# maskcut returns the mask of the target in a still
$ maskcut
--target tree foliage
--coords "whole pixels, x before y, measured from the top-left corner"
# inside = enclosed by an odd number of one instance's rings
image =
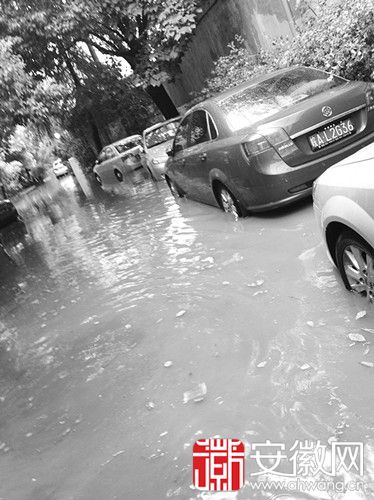
[[[61,75],[61,65],[68,65],[67,59],[77,50],[80,42],[88,42],[105,54],[122,58],[127,61],[137,77],[138,81],[145,85],[157,85],[175,73],[190,37],[196,26],[196,17],[199,11],[196,0],[118,0],[66,0],[62,2],[50,2],[35,0],[1,0],[0,28],[9,35],[18,37],[21,41],[16,49],[27,59],[29,68],[40,74]]]
[[[33,123],[46,129],[50,128],[51,117],[61,116],[69,95],[67,88],[48,78],[39,82],[26,72],[23,58],[14,53],[13,47],[17,40],[6,38],[0,42],[0,141],[7,140],[17,124]]]
[[[357,0],[353,1],[335,0],[318,0],[313,7],[314,15],[310,16],[310,9],[306,10],[307,14],[299,26],[294,40],[282,38],[273,41],[273,50],[268,52],[262,51],[254,56],[247,48],[243,39],[237,37],[229,47],[229,54],[217,60],[214,69],[198,99],[204,98],[243,82],[254,76],[273,70],[298,64],[319,68],[353,80],[362,80],[369,81],[374,79],[374,5],[372,0]]]

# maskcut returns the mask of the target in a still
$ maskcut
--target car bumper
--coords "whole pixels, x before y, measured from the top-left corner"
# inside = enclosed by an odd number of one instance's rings
[[[290,167],[284,164],[285,169],[285,173],[277,175],[268,175],[258,173],[256,181],[252,184],[250,181],[247,186],[243,186],[237,189],[238,196],[248,211],[260,211],[271,210],[297,201],[310,196],[313,190],[313,182],[325,171],[331,166],[354,153],[361,148],[374,141],[374,132],[367,135],[358,141],[338,151],[325,156],[324,158],[309,162],[297,167]]]

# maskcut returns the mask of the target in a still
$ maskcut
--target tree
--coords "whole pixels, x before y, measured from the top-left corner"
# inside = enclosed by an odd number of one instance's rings
[[[42,81],[37,81],[25,71],[25,62],[19,55],[15,54],[13,48],[17,40],[10,38],[5,38],[0,45],[0,141],[7,140],[17,124],[24,125],[28,123],[33,123],[46,129],[50,128],[51,117],[61,116],[69,98],[69,93],[65,86],[59,84],[48,78]]]
[[[27,60],[28,70],[32,70],[36,75],[50,74],[57,78],[61,75],[62,70],[67,68],[75,81],[73,60],[81,42],[87,42],[104,54],[123,58],[135,73],[136,83],[148,89],[151,96],[158,100],[157,104],[169,115],[173,110],[165,106],[166,94],[159,86],[178,71],[180,62],[190,37],[196,27],[196,18],[199,12],[196,0],[168,0],[66,0],[62,2],[51,2],[35,0],[1,0],[0,29],[9,35],[19,37],[20,42],[16,50]]]
[[[310,15],[310,9],[306,9],[294,40],[280,39],[273,41],[274,47],[272,51],[255,54],[251,54],[239,36],[229,45],[230,51],[228,55],[220,58],[216,61],[214,69],[203,90],[196,96],[196,100],[200,100],[221,91],[239,84],[256,75],[281,68],[299,64],[319,68],[339,75],[349,79],[370,81],[374,80],[374,7],[373,0],[358,0],[347,2],[343,0],[316,0],[313,4],[313,15]]]

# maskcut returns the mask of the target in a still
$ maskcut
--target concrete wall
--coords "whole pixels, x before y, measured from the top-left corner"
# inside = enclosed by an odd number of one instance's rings
[[[219,57],[228,53],[228,45],[234,38],[236,34],[242,35],[249,49],[254,53],[258,52],[261,48],[269,48],[273,39],[282,35],[293,37],[294,27],[291,12],[288,5],[288,0],[206,0],[203,13],[198,23],[196,32],[184,57],[181,64],[181,74],[177,76],[175,82],[165,86],[175,104],[178,106],[191,100],[190,93],[201,89],[213,68],[213,64]]]

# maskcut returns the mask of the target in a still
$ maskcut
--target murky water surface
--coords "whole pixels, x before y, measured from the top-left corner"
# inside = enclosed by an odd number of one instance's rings
[[[309,201],[275,214],[258,215],[236,222],[216,209],[185,200],[176,203],[163,184],[145,184],[132,191],[111,195],[96,189],[83,193],[70,177],[20,198],[18,205],[26,222],[1,231],[0,272],[0,460],[1,468],[0,497],[6,499],[117,499],[209,498],[191,488],[191,446],[198,437],[222,436],[239,438],[248,443],[270,440],[291,447],[295,441],[309,439],[327,444],[330,438],[366,443],[366,481],[371,481],[370,451],[373,444],[373,370],[359,363],[374,361],[370,335],[360,328],[373,328],[373,310],[345,291],[325,253]],[[183,394],[196,388],[205,383],[207,392],[202,402],[186,401]],[[244,488],[236,498],[271,498],[269,493]],[[362,332],[368,343],[353,345],[346,335]],[[335,495],[336,499],[373,498],[369,490],[364,496]],[[315,493],[283,498],[331,498]],[[356,321],[356,313],[366,308],[368,315]]]

